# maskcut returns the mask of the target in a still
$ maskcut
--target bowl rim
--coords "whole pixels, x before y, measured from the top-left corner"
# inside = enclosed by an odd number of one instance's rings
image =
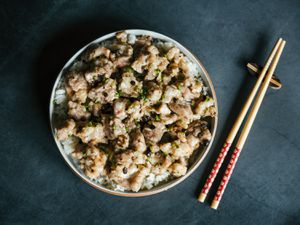
[[[58,148],[65,162],[77,176],[81,178],[85,182],[91,186],[106,193],[118,196],[129,197],[140,197],[152,195],[165,191],[175,186],[183,181],[193,173],[197,169],[204,159],[210,150],[215,137],[218,123],[218,106],[216,93],[211,79],[209,74],[205,68],[200,60],[188,49],[173,39],[163,34],[148,30],[140,29],[128,29],[124,30],[120,30],[129,34],[138,35],[148,35],[154,38],[160,39],[164,41],[171,42],[183,52],[192,62],[197,64],[200,68],[202,72],[201,78],[205,80],[207,87],[215,102],[216,112],[216,116],[212,119],[211,130],[212,136],[211,140],[208,145],[197,158],[191,167],[190,167],[185,175],[176,179],[169,181],[161,185],[155,186],[148,190],[144,190],[137,192],[127,192],[112,190],[106,187],[96,183],[80,173],[76,167],[72,163],[69,159],[62,146],[60,142],[56,137],[55,133],[55,129],[53,125],[52,119],[53,109],[53,101],[55,94],[57,86],[60,81],[65,69],[69,67],[74,60],[89,46],[93,44],[102,42],[114,36],[118,31],[112,32],[108,34],[102,36],[92,41],[81,48],[67,61],[60,71],[53,85],[50,99],[49,108],[49,116],[51,129],[53,137]]]

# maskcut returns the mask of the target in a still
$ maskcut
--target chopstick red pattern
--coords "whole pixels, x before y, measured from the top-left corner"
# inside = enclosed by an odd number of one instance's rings
[[[214,181],[217,174],[228,152],[231,145],[231,143],[225,142],[222,149],[221,150],[220,154],[219,154],[217,159],[215,163],[214,164],[213,168],[210,173],[203,188],[201,192],[202,193],[206,195],[208,192],[211,186]]]
[[[216,194],[214,198],[215,201],[220,201],[223,194],[230,178],[235,166],[241,151],[239,148],[235,147],[235,149],[231,157],[231,159],[226,169],[225,174],[223,177],[221,182],[219,186]]]

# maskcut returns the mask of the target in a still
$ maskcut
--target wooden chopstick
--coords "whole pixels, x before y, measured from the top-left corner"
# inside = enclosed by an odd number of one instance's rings
[[[282,41],[277,52],[268,72],[260,90],[256,98],[245,124],[243,128],[240,136],[237,142],[236,146],[226,170],[220,185],[219,186],[217,192],[211,205],[211,208],[216,209],[217,209],[225,189],[228,183],[237,161],[240,154],[242,150],[248,136],[251,128],[254,122],[256,116],[260,107],[269,85],[271,79],[283,50],[286,43],[286,41]]]
[[[281,37],[275,45],[271,53],[256,82],[250,94],[236,120],[229,134],[217,159],[214,164],[213,169],[212,169],[198,198],[199,202],[204,202],[207,195],[209,191],[224,160],[235,137],[244,119],[253,100],[261,84],[270,65],[282,41]]]

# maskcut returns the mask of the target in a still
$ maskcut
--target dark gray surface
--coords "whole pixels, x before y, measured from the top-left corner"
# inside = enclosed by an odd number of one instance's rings
[[[55,1],[43,0],[21,5],[12,1],[0,1],[0,78],[1,83],[0,94],[0,139],[1,143],[0,172],[0,224],[175,224],[300,224],[300,139],[299,134],[300,100],[300,70],[299,63],[300,43],[300,1],[162,1]],[[203,163],[192,176],[179,185],[164,193],[144,198],[128,198],[111,196],[96,190],[86,184],[73,174],[64,162],[51,136],[47,111],[49,94],[55,77],[68,58],[85,44],[106,33],[125,28],[142,28],[160,32],[177,40],[190,49],[200,58],[211,75],[217,93],[219,104],[219,126],[215,142],[211,151]],[[253,61],[263,64],[276,39],[281,36],[288,41],[276,72],[284,84],[281,91],[269,90],[227,189],[218,211],[211,210],[208,204],[197,203],[196,197],[231,125],[254,82],[254,78],[247,75],[244,64],[248,61]]]

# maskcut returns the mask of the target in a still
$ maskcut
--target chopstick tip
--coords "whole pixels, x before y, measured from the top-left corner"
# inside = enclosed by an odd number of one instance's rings
[[[201,193],[198,198],[198,201],[202,203],[205,201],[206,195],[207,194]]]
[[[219,203],[219,201],[213,200],[212,205],[211,203],[211,208],[217,210]]]

